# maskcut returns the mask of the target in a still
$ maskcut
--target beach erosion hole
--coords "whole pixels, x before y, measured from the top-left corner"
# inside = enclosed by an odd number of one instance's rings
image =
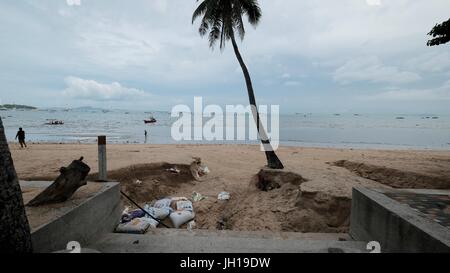
[[[336,196],[323,192],[302,191],[301,185],[306,182],[311,182],[296,173],[283,170],[262,169],[255,175],[248,188],[230,201],[224,210],[219,227],[226,229],[252,231],[262,231],[266,230],[273,231],[296,232],[344,233],[349,231],[351,203],[351,197]]]
[[[178,188],[184,184],[189,183],[194,183],[195,181],[190,169],[190,165],[182,164],[174,164],[163,162],[159,163],[143,164],[134,165],[108,172],[108,179],[114,181],[120,181],[121,189],[136,202],[141,205],[169,196],[176,193]],[[179,170],[178,173],[170,171],[171,168],[175,168]],[[126,205],[130,205],[129,201],[125,199],[122,199]]]
[[[280,188],[282,185],[287,183],[293,185],[298,186],[302,183],[308,181],[300,175],[289,171],[272,169],[266,168],[262,168],[258,173],[255,178],[256,182],[256,187],[262,191],[269,191]]]
[[[450,177],[447,175],[430,175],[417,173],[409,171],[404,171],[392,168],[381,166],[372,165],[370,164],[345,160],[333,162],[332,165],[344,168],[360,176],[394,188],[426,189],[450,189]]]

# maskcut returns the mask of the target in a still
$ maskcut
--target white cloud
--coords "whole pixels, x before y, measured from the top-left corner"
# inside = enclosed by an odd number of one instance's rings
[[[284,84],[284,85],[289,86],[296,86],[300,85],[300,82],[298,81],[286,81]]]
[[[81,0],[66,0],[67,5],[72,6],[80,6],[81,4]]]
[[[445,71],[450,68],[450,53],[445,51],[441,52],[434,51],[430,51],[412,58],[406,61],[405,63],[408,68],[422,71],[427,72],[440,72]]]
[[[420,80],[420,76],[413,72],[405,71],[401,71],[398,67],[385,65],[376,57],[372,57],[358,58],[350,60],[336,70],[333,77],[335,81],[341,84],[348,84],[354,82],[368,81],[374,83],[390,83],[401,84],[414,82]]]
[[[381,0],[366,0],[366,3],[370,6],[380,6],[381,4]]]
[[[109,84],[100,83],[94,80],[88,80],[76,77],[70,76],[65,79],[67,87],[63,92],[63,95],[71,98],[78,99],[97,101],[107,101],[130,100],[138,100],[149,95],[140,89],[130,88],[123,86],[118,82],[114,82]]]
[[[437,88],[423,89],[413,89],[409,90],[399,89],[395,89],[380,93],[372,95],[364,96],[360,96],[359,99],[364,100],[370,100],[399,101],[417,101],[421,102],[426,101],[437,101],[450,100],[450,81],[447,81],[441,86]]]

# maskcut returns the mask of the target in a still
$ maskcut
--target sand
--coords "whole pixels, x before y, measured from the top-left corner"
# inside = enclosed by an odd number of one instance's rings
[[[205,229],[260,230],[314,232],[344,232],[348,230],[352,186],[391,187],[450,188],[450,151],[370,150],[287,147],[281,147],[277,153],[285,165],[286,171],[302,177],[301,182],[288,182],[270,191],[262,191],[255,186],[257,180],[255,176],[265,164],[264,154],[259,151],[259,146],[243,145],[120,145],[107,145],[109,177],[122,182],[122,188],[143,203],[167,196],[182,196],[191,197],[193,190],[209,197],[195,204],[197,228]],[[94,177],[97,170],[97,146],[85,144],[35,144],[26,149],[20,149],[15,143],[10,146],[17,172],[21,180],[53,180],[58,174],[58,169],[67,164],[83,155],[86,163],[91,166]],[[196,181],[188,174],[188,167],[193,157],[200,157],[211,171],[204,181]],[[217,194],[222,191],[230,192],[232,198],[228,201],[218,201]],[[173,174],[165,170],[173,165],[182,170],[181,174]],[[139,179],[141,184],[134,183]],[[433,183],[437,179],[439,183]]]

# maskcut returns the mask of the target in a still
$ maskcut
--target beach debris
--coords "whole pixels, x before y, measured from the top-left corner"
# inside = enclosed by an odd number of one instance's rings
[[[193,220],[189,222],[188,221],[187,228],[190,232],[191,231],[194,229],[196,229],[197,225],[196,227],[196,222]]]
[[[152,207],[157,208],[162,208],[162,209],[166,208],[170,210],[171,210],[171,205],[172,199],[168,198],[164,198],[164,199],[157,200],[152,206]]]
[[[179,174],[180,172],[180,170],[175,166],[173,167],[165,170],[168,171],[170,171],[168,172]]]
[[[134,182],[134,183],[138,185],[141,185],[142,183],[142,181],[138,179]]]
[[[193,209],[193,206],[191,201],[187,201],[183,200],[181,201],[177,201],[176,205],[177,207],[177,211],[183,211],[181,210],[191,211],[192,213]]]
[[[144,206],[144,210],[151,215],[156,218],[160,220],[164,220],[170,213],[171,212],[171,208],[170,207],[166,207],[160,208],[152,207],[148,204]]]
[[[206,199],[207,199],[207,197],[199,193],[194,191],[192,194],[192,199],[194,202],[198,202],[203,200]]]
[[[229,200],[230,198],[230,193],[223,191],[224,192],[220,192],[218,195],[218,200]]]
[[[173,224],[175,228],[179,228],[182,225],[189,221],[193,220],[195,216],[195,214],[193,211],[183,210],[181,211],[176,211],[171,213],[169,217]]]
[[[122,215],[127,214],[129,213],[130,207],[131,206],[126,206],[122,213]]]
[[[142,218],[137,218],[125,223],[121,223],[116,227],[115,232],[120,233],[140,234],[144,234],[150,226],[150,223]]]
[[[42,192],[30,201],[26,206],[38,206],[46,204],[58,203],[63,202],[69,199],[78,189],[78,188],[87,184],[86,177],[90,171],[90,167],[83,162],[83,156],[80,159],[72,161],[72,163],[67,167],[60,167],[60,174],[53,183]]]
[[[201,181],[203,177],[210,173],[210,172],[209,168],[205,165],[202,164],[201,158],[195,157],[193,157],[194,161],[191,163],[190,168],[192,174],[195,180]]]

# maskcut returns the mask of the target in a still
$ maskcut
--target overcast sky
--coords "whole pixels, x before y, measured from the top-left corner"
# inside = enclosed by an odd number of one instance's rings
[[[207,104],[248,104],[248,99],[242,74],[230,44],[222,51],[208,49],[208,41],[198,35],[198,23],[191,25],[191,15],[197,4],[195,0],[1,0],[0,5],[0,99],[2,103],[28,104],[41,107],[56,106],[68,107],[83,106],[94,106],[130,109],[169,110],[177,103],[193,104],[193,96],[202,96]],[[259,104],[279,104],[282,112],[437,113],[450,113],[450,44],[437,47],[426,47],[427,34],[435,24],[450,19],[450,0],[259,0],[264,15],[257,29],[247,26],[247,35],[239,47],[250,70]]]

